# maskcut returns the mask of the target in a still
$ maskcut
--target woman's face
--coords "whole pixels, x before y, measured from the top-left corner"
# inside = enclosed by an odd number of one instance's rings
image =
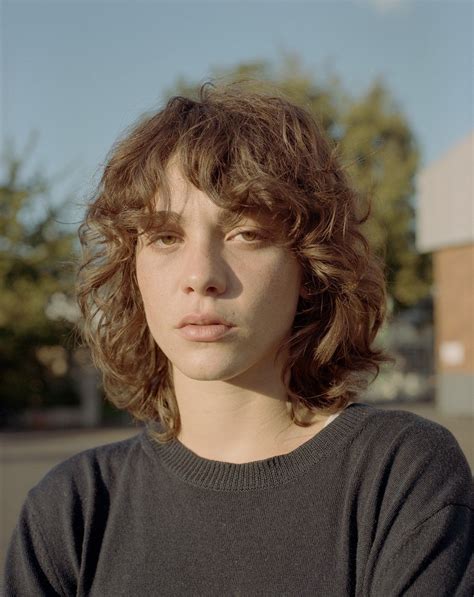
[[[174,223],[158,224],[147,238],[141,237],[136,256],[137,279],[149,328],[156,342],[175,368],[187,377],[197,380],[229,380],[250,373],[254,375],[260,368],[274,360],[277,349],[290,332],[295,315],[301,286],[302,269],[295,257],[286,249],[271,240],[271,231],[263,220],[246,217],[237,223],[228,224],[220,218],[229,213],[217,206],[202,192],[188,182],[174,163],[168,170],[171,193],[170,209],[176,213]],[[188,314],[203,315],[224,320],[233,325],[223,327],[191,325],[179,328],[181,322]],[[156,210],[164,209],[157,195]]]

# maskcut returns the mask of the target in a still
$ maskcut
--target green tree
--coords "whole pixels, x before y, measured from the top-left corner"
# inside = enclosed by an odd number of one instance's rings
[[[415,137],[402,111],[396,104],[382,79],[377,79],[362,97],[356,98],[344,89],[338,76],[328,71],[319,79],[303,66],[297,55],[284,52],[278,67],[264,61],[245,62],[229,68],[213,67],[210,79],[217,82],[224,81],[252,80],[267,82],[284,92],[288,97],[309,110],[339,147],[342,160],[361,196],[371,200],[371,216],[365,227],[370,242],[377,253],[385,260],[388,289],[395,312],[413,305],[430,294],[431,282],[431,256],[418,254],[415,245],[414,181],[419,163],[419,151]],[[169,97],[176,94],[195,96],[202,82],[191,82],[181,77],[165,95]]]
[[[382,81],[377,79],[362,98],[351,103],[342,118],[343,135],[340,145],[349,162],[349,170],[358,191],[372,199],[371,217],[366,224],[368,236],[377,252],[384,257],[387,268],[388,286],[396,307],[402,308],[416,303],[428,295],[431,287],[431,256],[418,254],[415,245],[415,212],[413,201],[415,190],[414,181],[419,163],[419,151],[412,132],[404,115],[396,105]]]
[[[29,406],[46,406],[59,402],[63,404],[76,403],[75,389],[68,376],[69,366],[69,352],[66,347],[70,341],[75,317],[74,304],[71,300],[73,283],[74,234],[69,232],[59,223],[62,206],[54,207],[50,199],[51,183],[40,172],[24,177],[24,171],[28,156],[18,158],[12,149],[8,149],[2,158],[3,174],[0,184],[0,368],[2,372],[1,397],[1,412],[3,425],[8,414]]]

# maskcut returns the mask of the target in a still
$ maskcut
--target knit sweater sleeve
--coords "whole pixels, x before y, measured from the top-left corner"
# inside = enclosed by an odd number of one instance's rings
[[[392,546],[378,563],[372,594],[389,596],[396,595],[412,596],[433,595],[456,597],[472,597],[474,593],[474,562],[473,558],[474,524],[473,512],[468,506],[452,504],[441,509],[409,531],[404,538]]]
[[[95,505],[93,498],[95,492],[92,477],[94,469],[93,451],[87,451],[70,458],[55,467],[34,487],[28,493],[9,544],[6,558],[4,580],[7,597],[32,595],[39,596],[65,596],[76,595],[83,548],[85,527],[89,506],[93,509]]]
[[[60,582],[60,576],[56,569],[56,564],[51,558],[51,550],[37,517],[28,499],[24,505],[10,541],[5,563],[5,589],[7,597],[12,597],[28,595],[62,596],[67,594]]]
[[[371,555],[366,570],[367,594],[387,597],[436,595],[440,597],[472,597],[474,593],[474,518],[472,473],[456,439],[446,428],[425,420],[405,428],[394,441],[388,443],[386,450],[379,454],[380,475],[377,481],[377,496],[383,495],[376,518],[378,522]]]

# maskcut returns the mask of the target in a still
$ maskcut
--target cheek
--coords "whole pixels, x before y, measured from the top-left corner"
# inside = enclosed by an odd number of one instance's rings
[[[149,265],[146,259],[141,259],[138,257],[136,263],[136,274],[138,289],[140,293],[144,307],[145,315],[148,324],[154,336],[160,319],[156,315],[162,311],[163,305],[165,301],[162,295],[164,288],[162,277],[159,284],[157,275]]]
[[[271,262],[255,276],[254,284],[255,292],[255,314],[263,326],[269,322],[285,328],[292,324],[298,303],[301,280],[301,272],[298,264],[292,262],[283,264],[278,262]]]
[[[144,302],[155,302],[155,300],[160,298],[160,294],[164,293],[166,285],[166,276],[161,270],[158,274],[158,267],[150,251],[145,248],[136,256],[136,274],[138,287]]]
[[[137,258],[136,269],[136,275],[138,287],[143,302],[146,308],[148,302],[149,296],[153,293],[153,278],[141,260]]]

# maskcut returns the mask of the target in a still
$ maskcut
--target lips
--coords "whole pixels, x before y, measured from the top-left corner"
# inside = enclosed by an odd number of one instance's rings
[[[185,316],[179,323],[177,327],[181,328],[187,325],[207,326],[208,325],[223,325],[229,327],[233,327],[233,324],[229,322],[223,318],[214,314],[207,314],[193,313]]]
[[[198,342],[213,342],[229,336],[236,328],[230,327],[223,324],[200,325],[194,324],[188,324],[180,328],[178,333],[184,338],[189,341]]]
[[[180,335],[187,340],[195,342],[213,342],[231,336],[235,329],[234,324],[215,314],[211,313],[193,313],[185,316],[178,325]]]

